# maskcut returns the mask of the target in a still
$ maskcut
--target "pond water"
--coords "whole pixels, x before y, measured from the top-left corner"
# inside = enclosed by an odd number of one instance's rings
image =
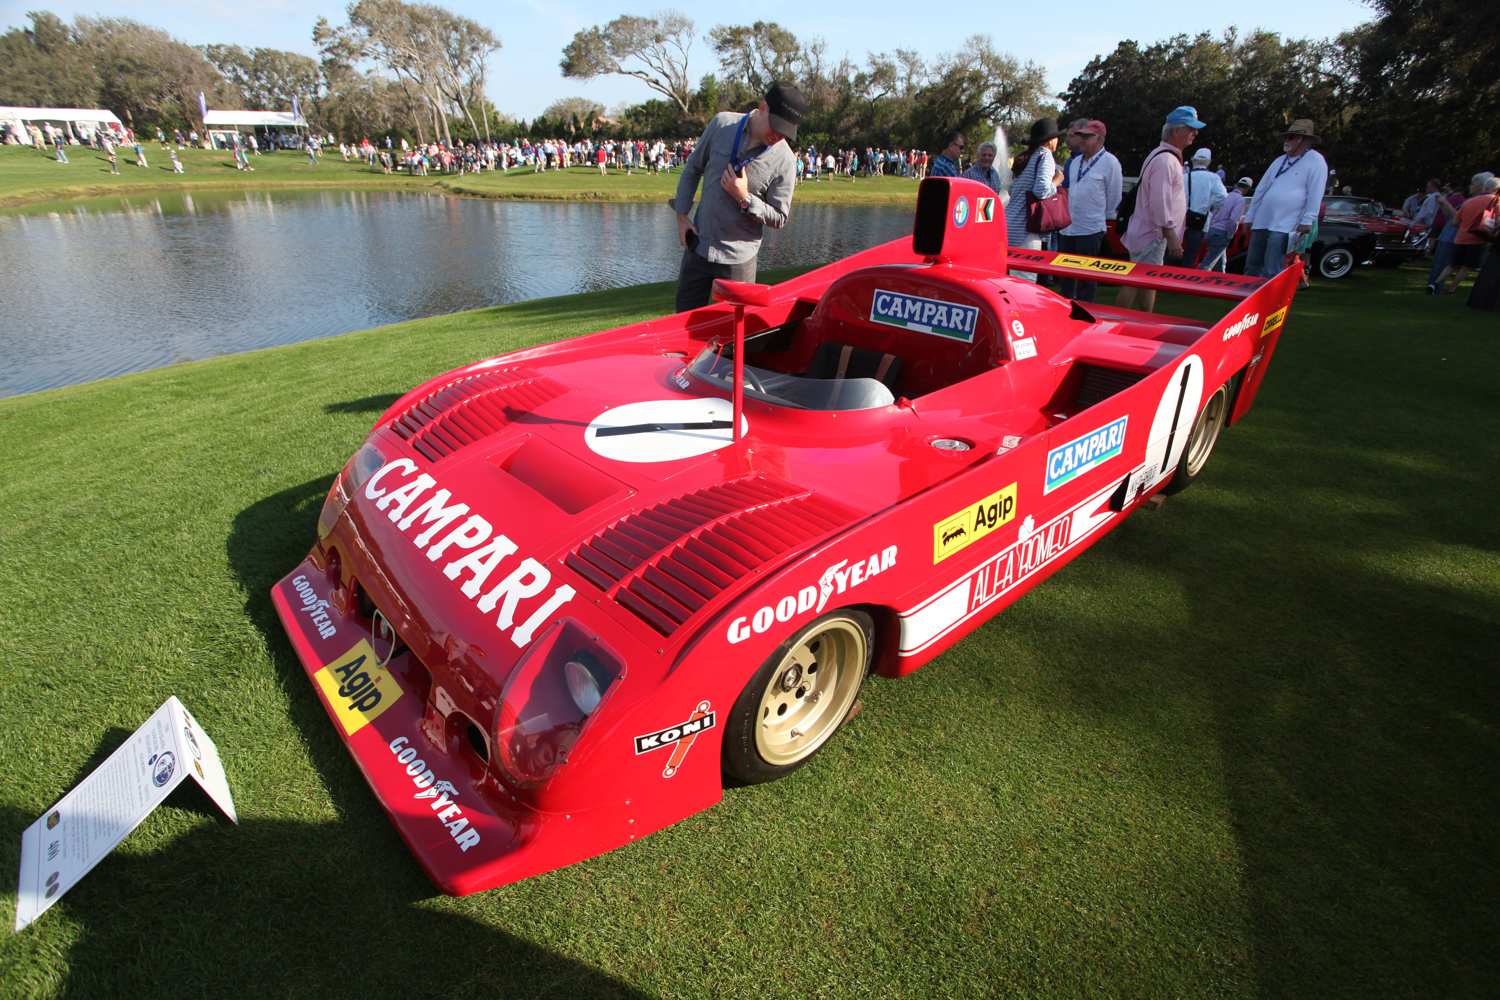
[[[0,398],[176,363],[319,338],[406,320],[542,297],[676,279],[679,258],[673,214],[665,204],[572,204],[487,201],[395,192],[237,192],[167,194],[49,203],[0,212]],[[760,253],[761,268],[825,263],[911,232],[910,207],[798,205],[786,229],[768,233]]]

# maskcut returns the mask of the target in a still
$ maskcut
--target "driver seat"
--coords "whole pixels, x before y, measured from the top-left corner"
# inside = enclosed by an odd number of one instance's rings
[[[805,375],[806,378],[841,380],[848,378],[868,378],[876,380],[893,390],[902,365],[901,359],[897,356],[843,344],[825,342],[820,344]]]

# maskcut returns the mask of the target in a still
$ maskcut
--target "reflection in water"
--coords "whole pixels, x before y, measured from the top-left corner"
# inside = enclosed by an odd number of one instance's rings
[[[4,274],[4,308],[0,310],[0,396],[8,396],[191,360],[308,340],[421,317],[542,297],[675,279],[680,258],[673,215],[665,204],[558,204],[485,201],[389,192],[200,192],[54,203],[0,213],[0,274]],[[762,268],[827,262],[910,233],[911,209],[898,206],[838,207],[797,205],[787,229],[768,233],[759,257]]]

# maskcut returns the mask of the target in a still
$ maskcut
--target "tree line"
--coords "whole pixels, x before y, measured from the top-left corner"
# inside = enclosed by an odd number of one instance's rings
[[[669,9],[649,17],[628,15],[578,32],[564,50],[560,66],[564,77],[586,80],[612,73],[636,78],[661,96],[620,111],[621,124],[654,134],[695,136],[716,112],[752,108],[773,80],[793,81],[808,99],[808,110],[799,129],[798,144],[827,148],[936,148],[946,131],[992,132],[997,124],[1013,128],[1057,111],[1055,100],[1046,90],[1044,67],[998,51],[989,36],[973,35],[956,51],[928,59],[910,49],[867,54],[863,62],[830,58],[825,39],[799,40],[792,31],[774,22],[715,26],[703,38],[717,63],[717,71],[693,80],[688,63],[697,30],[692,19]]]
[[[1000,51],[987,35],[970,36],[957,50],[930,58],[908,49],[834,59],[822,38],[801,39],[776,22],[718,25],[700,36],[693,20],[673,9],[646,16],[627,15],[577,32],[560,54],[561,75],[582,81],[613,74],[636,79],[655,96],[608,111],[582,96],[557,101],[529,124],[500,113],[485,96],[487,63],[502,42],[489,28],[433,4],[386,0],[356,0],[340,26],[320,17],[311,32],[318,56],[234,45],[190,46],[162,30],[125,18],[77,17],[69,24],[50,12],[29,13],[31,25],[0,34],[0,104],[106,107],[132,126],[199,127],[197,93],[220,109],[288,110],[294,95],[313,126],[349,138],[397,133],[418,140],[692,137],[719,111],[749,109],[773,80],[794,81],[809,99],[798,145],[837,148],[936,148],[949,129],[967,133],[971,151],[999,125],[1017,137],[1039,117],[1100,118],[1109,127],[1108,144],[1131,174],[1155,143],[1166,111],[1190,103],[1211,127],[1199,138],[1230,171],[1244,163],[1255,174],[1280,150],[1274,136],[1296,118],[1314,118],[1330,161],[1355,190],[1397,200],[1428,175],[1452,180],[1491,167],[1500,142],[1500,4],[1449,0],[1369,0],[1376,19],[1333,39],[1289,39],[1270,32],[1182,35],[1148,44],[1129,39],[1091,61],[1061,95],[1047,94],[1043,67]],[[701,74],[695,56],[714,65]]]
[[[0,34],[0,104],[101,108],[113,111],[131,128],[202,128],[198,93],[215,109],[288,111],[294,98],[312,126],[353,138],[398,131],[421,141],[490,138],[505,121],[484,96],[488,60],[502,45],[491,29],[436,5],[395,0],[359,0],[347,7],[347,24],[335,26],[320,17],[311,32],[320,58],[278,50],[217,43],[196,48],[172,37],[168,32],[127,18],[76,17],[70,25],[51,12],[29,12],[31,25]]]
[[[1334,39],[1283,39],[1271,32],[1182,35],[1146,46],[1128,40],[1091,61],[1060,96],[1065,119],[1087,116],[1107,122],[1109,148],[1119,156],[1127,174],[1136,173],[1144,156],[1158,143],[1164,114],[1179,104],[1193,104],[1208,127],[1198,136],[1228,172],[1244,163],[1255,180],[1282,148],[1276,136],[1298,117],[1315,121],[1321,150],[1338,173],[1340,185],[1397,205],[1428,177],[1465,181],[1474,173],[1500,165],[1500,4],[1433,0],[1370,0],[1379,17]]]

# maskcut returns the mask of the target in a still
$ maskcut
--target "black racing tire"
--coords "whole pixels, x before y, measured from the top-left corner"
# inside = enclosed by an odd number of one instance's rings
[[[1315,270],[1321,277],[1333,280],[1345,277],[1353,270],[1356,262],[1354,253],[1349,247],[1342,245],[1335,245],[1324,249],[1317,259]]]
[[[843,608],[824,614],[791,635],[773,651],[748,682],[729,712],[722,743],[722,769],[727,776],[748,784],[766,783],[784,777],[807,763],[838,731],[856,702],[870,667],[874,645],[874,623],[872,617],[859,609]]]
[[[1169,495],[1178,493],[1188,488],[1198,477],[1207,463],[1220,432],[1227,423],[1230,410],[1230,384],[1226,382],[1215,391],[1200,411],[1192,426],[1183,454],[1171,479],[1161,492]]]

